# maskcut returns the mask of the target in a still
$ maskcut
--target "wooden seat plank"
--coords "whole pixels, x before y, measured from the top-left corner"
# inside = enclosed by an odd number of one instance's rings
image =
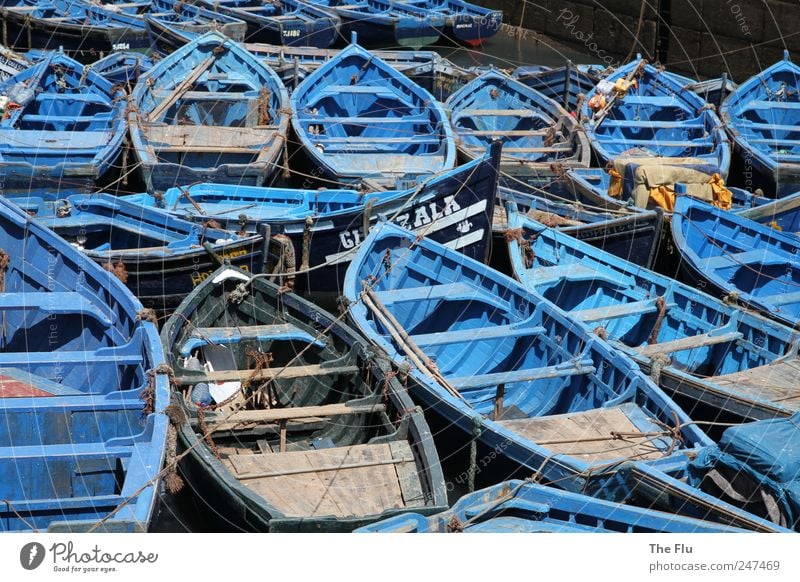
[[[310,376],[331,376],[341,374],[356,374],[359,370],[358,366],[330,366],[324,367],[318,364],[313,364],[306,366],[291,366],[283,368],[264,368],[255,376],[256,380],[266,381],[277,378],[284,380],[295,378],[304,378]],[[182,384],[193,384],[197,382],[199,377],[204,377],[207,382],[242,382],[249,379],[256,370],[218,370],[214,372],[206,372],[200,375],[194,374],[187,376],[179,376],[175,379]]]
[[[706,347],[718,344],[732,342],[742,339],[743,335],[741,332],[732,331],[723,333],[713,333],[711,332],[650,345],[633,348],[637,353],[647,357],[651,357],[660,354],[666,354],[689,350],[702,347]]]
[[[215,430],[223,430],[244,424],[261,423],[273,423],[288,420],[293,420],[328,417],[346,415],[367,414],[386,410],[385,404],[374,404],[349,406],[345,404],[338,404],[278,409],[252,410],[244,410],[231,413],[224,413],[218,414],[206,413],[206,422],[213,425]]]

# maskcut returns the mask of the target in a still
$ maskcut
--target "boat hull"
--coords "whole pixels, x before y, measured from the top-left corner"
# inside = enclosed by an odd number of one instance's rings
[[[144,49],[150,45],[147,31],[142,28],[83,26],[51,22],[46,19],[27,18],[23,15],[7,10],[0,9],[0,14],[3,18],[3,44],[16,50],[25,51],[34,49],[49,50],[58,50],[62,47],[66,53],[84,63],[90,63],[106,55],[119,50]]]

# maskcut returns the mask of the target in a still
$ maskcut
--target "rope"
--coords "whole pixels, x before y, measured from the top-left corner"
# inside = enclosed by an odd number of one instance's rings
[[[665,354],[656,354],[650,359],[651,369],[649,376],[656,385],[659,385],[661,374],[664,367],[671,365],[671,359]]]
[[[11,501],[7,499],[0,499],[0,503],[6,504],[9,510],[18,518],[30,529],[35,533],[39,533],[39,529],[37,528],[23,517],[16,509]]]
[[[468,489],[470,493],[475,491],[475,479],[477,472],[477,443],[482,431],[482,420],[480,416],[472,416],[472,436],[470,444],[470,460],[468,470]]]
[[[667,306],[666,302],[662,296],[658,296],[655,301],[655,304],[658,310],[658,314],[652,330],[647,341],[649,346],[658,342],[658,337],[665,317],[667,312]]]

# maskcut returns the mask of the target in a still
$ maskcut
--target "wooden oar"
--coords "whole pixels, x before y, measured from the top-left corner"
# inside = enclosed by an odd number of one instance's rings
[[[387,329],[392,337],[405,352],[414,365],[427,376],[443,386],[453,396],[467,402],[457,389],[451,385],[422,350],[414,342],[401,325],[380,301],[373,291],[365,286],[362,296],[364,303],[380,321],[383,326]]]
[[[216,55],[213,54],[198,65],[189,76],[176,86],[172,93],[163,100],[151,111],[149,116],[152,121],[156,120],[190,88],[199,78],[199,77],[209,69],[216,59]]]

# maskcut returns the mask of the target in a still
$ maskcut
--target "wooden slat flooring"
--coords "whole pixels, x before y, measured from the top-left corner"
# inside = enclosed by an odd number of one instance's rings
[[[340,517],[376,515],[390,508],[417,507],[423,505],[422,488],[411,448],[408,443],[399,441],[385,444],[365,444],[317,450],[233,456],[227,459],[233,474],[246,486],[256,492],[288,517],[310,517],[331,515]],[[248,475],[258,475],[277,472],[276,476],[248,478]]]
[[[800,409],[800,359],[792,358],[740,372],[709,378],[713,383],[725,387],[730,387],[736,391],[777,403],[789,408]]]
[[[620,458],[641,459],[654,459],[664,455],[650,442],[653,437],[643,436],[627,437],[623,440],[612,437],[612,433],[639,433],[658,429],[654,426],[642,430],[635,425],[626,413],[638,406],[627,404],[620,407],[598,409],[582,412],[526,419],[500,420],[498,424],[556,453],[570,455],[586,462],[598,462],[615,460]],[[645,414],[640,409],[637,414]]]

